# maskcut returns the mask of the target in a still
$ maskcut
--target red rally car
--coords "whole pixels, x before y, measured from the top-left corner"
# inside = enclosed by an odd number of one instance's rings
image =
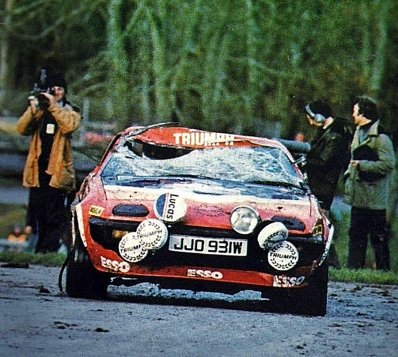
[[[287,148],[278,141],[256,137],[203,131],[169,124],[160,124],[146,127],[131,127],[115,136],[99,164],[86,178],[72,207],[73,246],[67,266],[66,291],[71,297],[104,298],[109,284],[117,277],[130,285],[148,282],[159,284],[161,288],[189,289],[196,291],[214,291],[233,294],[243,290],[261,290],[262,297],[279,302],[287,312],[311,315],[325,315],[327,302],[328,266],[327,257],[333,234],[333,227],[322,213],[317,200],[311,193],[299,168]]]

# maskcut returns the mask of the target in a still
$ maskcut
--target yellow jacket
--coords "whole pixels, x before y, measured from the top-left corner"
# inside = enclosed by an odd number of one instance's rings
[[[71,140],[71,134],[79,127],[81,118],[80,114],[69,104],[65,104],[63,107],[59,107],[55,102],[49,106],[48,110],[58,125],[54,138],[48,166],[46,173],[52,176],[50,182],[50,186],[56,188],[70,191],[74,190],[76,185],[75,172],[73,165],[73,152]],[[23,186],[28,187],[39,187],[39,171],[38,162],[41,151],[41,141],[39,133],[40,129],[41,119],[43,115],[43,110],[38,110],[33,114],[30,105],[17,122],[17,130],[19,134],[32,137],[23,174]]]

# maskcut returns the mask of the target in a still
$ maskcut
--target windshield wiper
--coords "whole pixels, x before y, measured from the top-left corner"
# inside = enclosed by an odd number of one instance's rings
[[[188,179],[207,180],[217,180],[216,178],[203,175],[185,174],[178,174],[174,175],[169,175],[163,176],[164,178],[169,179],[184,180]]]
[[[110,181],[118,182],[122,183],[141,184],[159,184],[166,181],[188,181],[186,180],[192,181],[192,179],[200,180],[201,179],[209,180],[210,178],[202,176],[190,175],[180,175],[176,176],[172,175],[158,176],[160,177],[154,176],[142,176],[138,177],[136,176],[121,175],[117,176],[104,176],[103,179]]]
[[[280,181],[262,180],[254,180],[252,181],[248,181],[245,183],[256,184],[266,185],[275,186],[279,186],[293,188],[302,188],[302,185],[299,185],[292,183],[284,181]]]

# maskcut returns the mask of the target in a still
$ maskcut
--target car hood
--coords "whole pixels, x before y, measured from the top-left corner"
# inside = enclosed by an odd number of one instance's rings
[[[230,198],[233,200],[252,196],[258,199],[274,199],[297,200],[306,199],[305,191],[296,187],[284,187],[280,185],[249,184],[245,183],[228,181],[203,179],[199,180],[183,179],[139,179],[130,181],[128,185],[122,184],[104,184],[105,190],[109,199],[120,199],[120,193],[131,192],[151,192],[156,195],[158,192],[167,191],[185,196],[190,195],[215,196],[222,196],[223,200]],[[200,198],[205,200],[205,197]]]
[[[161,218],[156,208],[168,197],[176,198],[176,205],[182,213],[178,223],[182,222],[186,225],[222,229],[231,229],[230,216],[233,209],[239,206],[250,206],[257,211],[262,221],[278,219],[289,223],[291,229],[303,234],[310,234],[313,227],[321,216],[317,203],[314,197],[303,190],[295,188],[258,185],[252,185],[233,183],[214,183],[209,180],[199,182],[194,180],[181,182],[177,181],[159,182],[149,181],[145,186],[141,180],[136,184],[131,183],[127,186],[111,184],[95,184],[93,180],[90,192],[82,202],[92,214],[107,219],[115,219],[141,221],[148,218]],[[119,205],[138,205],[145,206],[148,212],[147,217],[115,217],[114,208]],[[91,207],[97,208],[93,211]]]

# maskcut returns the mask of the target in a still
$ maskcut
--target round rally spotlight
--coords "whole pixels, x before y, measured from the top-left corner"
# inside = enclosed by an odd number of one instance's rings
[[[299,254],[297,249],[291,242],[285,241],[281,241],[283,242],[276,243],[271,247],[268,253],[268,263],[275,269],[281,271],[287,271],[293,268],[297,263],[299,259]]]
[[[268,249],[274,244],[286,240],[288,236],[288,230],[284,224],[280,222],[274,222],[265,226],[260,232],[257,238],[259,246],[263,249]]]
[[[144,245],[145,249],[159,249],[163,247],[167,240],[168,236],[168,232],[167,228],[163,222],[157,219],[148,219],[141,222],[137,228],[136,233],[138,238],[140,238]]]
[[[132,263],[136,263],[146,258],[148,252],[144,244],[141,239],[137,236],[135,232],[131,232],[123,236],[118,245],[120,256],[127,261]]]
[[[237,233],[244,234],[248,234],[252,233],[259,222],[259,215],[255,209],[249,206],[237,206],[232,212],[230,218],[230,222],[232,227]]]

